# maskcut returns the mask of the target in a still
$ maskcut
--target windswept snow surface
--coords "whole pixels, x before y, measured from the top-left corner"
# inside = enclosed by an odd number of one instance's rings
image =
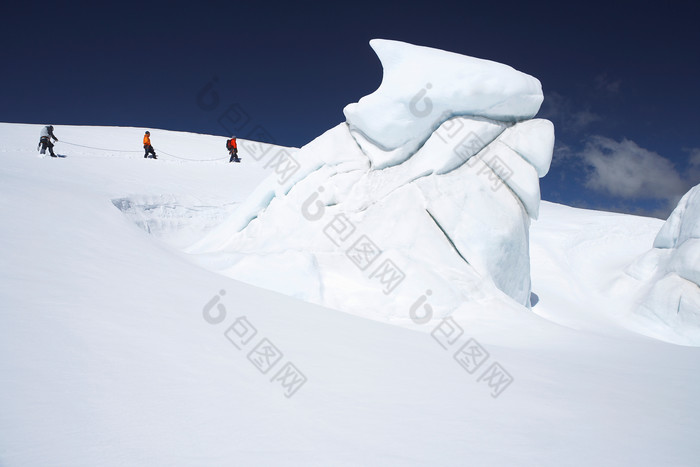
[[[664,343],[626,330],[628,302],[610,300],[610,286],[626,265],[650,248],[662,221],[569,208],[545,202],[531,232],[533,289],[539,300],[530,312],[483,301],[456,317],[464,334],[447,338],[430,323],[411,330],[320,307],[215,274],[194,264],[180,248],[205,234],[252,191],[272,169],[242,152],[243,163],[185,161],[162,156],[158,161],[142,159],[140,141],[143,129],[56,126],[58,159],[37,157],[38,125],[0,124],[0,392],[0,466],[220,465],[347,466],[363,465],[620,466],[697,466],[700,425],[700,349]],[[155,149],[197,160],[226,157],[222,138],[151,129]],[[255,347],[266,339],[283,355],[264,375],[255,365]],[[472,338],[490,355],[479,369],[463,358],[464,367],[453,357]],[[276,375],[289,362],[307,378],[292,396]],[[496,361],[514,378],[497,398],[491,395],[503,386],[481,376]],[[439,296],[416,287],[414,301],[403,312],[424,308]],[[303,282],[314,265],[288,265],[290,283]],[[69,146],[65,142],[136,152],[120,153]],[[257,332],[245,346],[236,336],[254,327]]]

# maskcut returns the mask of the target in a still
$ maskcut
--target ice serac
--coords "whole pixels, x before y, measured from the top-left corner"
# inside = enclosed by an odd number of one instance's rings
[[[677,343],[691,345],[700,345],[700,184],[685,194],[660,230],[654,242],[654,248],[640,258],[628,268],[627,273],[637,279],[648,283],[640,299],[636,312],[643,317],[654,322],[657,329],[654,335]]]
[[[384,65],[384,79],[376,92],[345,108],[347,119],[296,152],[299,169],[290,176],[271,175],[238,209],[228,222],[192,249],[206,265],[233,277],[317,303],[364,316],[411,324],[409,310],[429,295],[433,319],[439,319],[466,307],[494,301],[504,307],[529,307],[531,291],[529,247],[529,220],[538,216],[540,200],[539,178],[548,172],[555,137],[552,123],[534,118],[543,98],[538,80],[502,64],[393,41],[377,40],[370,42]]]
[[[396,41],[375,39],[369,43],[382,63],[384,71],[383,80],[376,91],[343,109],[351,130],[361,134],[384,152],[381,158],[375,158],[371,161],[380,168],[392,164],[401,162],[423,143],[442,122],[453,116],[478,116],[502,122],[512,123],[533,118],[544,101],[540,82],[533,77],[518,71],[504,64]]]

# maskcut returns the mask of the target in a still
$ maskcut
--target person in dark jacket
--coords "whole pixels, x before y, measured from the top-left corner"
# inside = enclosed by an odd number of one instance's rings
[[[143,139],[143,143],[145,151],[144,158],[148,158],[150,153],[153,159],[157,159],[157,157],[153,147],[151,144],[150,137],[150,132],[146,131]]]
[[[47,148],[48,149],[51,157],[58,157],[54,154],[53,149],[54,145],[51,141],[51,139],[57,142],[58,140],[56,136],[54,135],[53,130],[54,129],[52,125],[48,125],[41,129],[39,146],[41,147],[40,154],[45,154]]]

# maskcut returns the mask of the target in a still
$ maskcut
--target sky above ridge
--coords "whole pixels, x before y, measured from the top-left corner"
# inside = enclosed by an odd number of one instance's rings
[[[299,147],[344,120],[342,108],[378,88],[382,75],[380,63],[367,43],[373,38],[394,39],[501,62],[539,78],[546,98],[538,116],[554,121],[557,140],[551,172],[541,181],[543,199],[569,205],[666,217],[681,196],[700,181],[700,134],[696,109],[700,103],[700,7],[688,1],[646,6],[638,2],[423,2],[225,2],[131,2],[114,3],[93,2],[7,3],[2,7],[0,60],[3,70],[0,91],[0,121],[23,123],[54,123],[59,137],[61,124],[139,126],[228,136],[232,130],[239,136]],[[241,116],[234,128],[219,117],[233,107]]]

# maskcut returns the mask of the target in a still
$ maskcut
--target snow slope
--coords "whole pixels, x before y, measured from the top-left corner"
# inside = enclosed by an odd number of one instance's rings
[[[59,139],[89,146],[137,151],[123,154],[57,144],[64,159],[38,158],[35,148],[40,126],[0,124],[0,378],[0,466],[188,465],[515,465],[550,466],[573,465],[697,465],[697,439],[700,432],[700,354],[697,348],[672,345],[627,331],[624,319],[611,319],[607,287],[620,269],[650,248],[661,221],[582,210],[544,203],[531,232],[533,290],[540,300],[530,312],[496,308],[485,302],[457,317],[464,333],[451,345],[431,325],[407,329],[323,308],[221,276],[196,266],[180,248],[208,232],[272,170],[242,153],[244,163],[200,162],[173,159],[143,160],[140,153],[141,129],[55,126]],[[198,160],[224,157],[223,138],[150,129],[156,149]],[[264,338],[284,354],[264,375],[247,357]],[[472,337],[490,356],[478,369],[453,357]],[[290,362],[307,378],[292,396],[275,374]],[[478,378],[497,361],[514,379],[496,398],[497,381]],[[258,331],[239,351],[230,328],[244,322]]]

